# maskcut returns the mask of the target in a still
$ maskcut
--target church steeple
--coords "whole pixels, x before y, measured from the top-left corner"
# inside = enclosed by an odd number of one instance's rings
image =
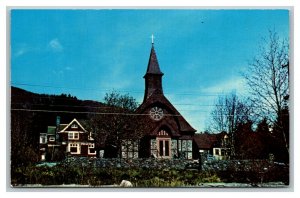
[[[152,74],[163,75],[163,74],[160,69],[157,58],[156,53],[154,49],[154,45],[152,43],[151,53],[150,51],[150,56],[147,69],[146,73],[144,77],[149,74]]]
[[[161,71],[159,66],[155,50],[154,51],[154,47],[153,36],[152,37],[152,45],[149,60],[147,70],[145,76],[144,74],[145,82],[145,90],[144,101],[155,92],[157,94],[163,94],[162,83],[162,76],[164,75]]]

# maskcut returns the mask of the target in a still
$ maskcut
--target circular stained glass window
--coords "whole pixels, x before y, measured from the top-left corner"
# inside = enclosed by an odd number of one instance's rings
[[[150,111],[150,115],[152,119],[157,120],[158,120],[162,119],[163,115],[163,110],[161,108],[157,107],[153,107]]]

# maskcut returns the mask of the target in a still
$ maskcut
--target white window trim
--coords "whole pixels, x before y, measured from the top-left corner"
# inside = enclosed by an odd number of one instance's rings
[[[157,152],[158,150],[157,154],[159,158],[172,158],[171,142],[171,138],[165,138],[157,137],[156,139],[157,143],[156,141],[157,147]],[[161,156],[160,153],[160,148],[159,141],[163,141],[163,154],[165,155]],[[165,146],[167,140],[169,145],[168,147],[169,147],[168,151],[169,149],[169,155],[167,156],[165,156],[166,151],[165,150]]]
[[[89,143],[88,148],[94,148],[94,146],[95,148],[94,143],[90,144]]]
[[[93,151],[95,152],[90,152],[91,149],[95,148],[95,147],[94,143],[90,144],[88,146],[88,154],[96,154],[96,150]]]
[[[68,139],[71,140],[79,140],[79,132],[77,131],[75,132],[71,131],[73,132],[68,132]],[[78,137],[76,138],[75,139],[75,134],[78,134]],[[72,138],[70,138],[70,136],[72,133]]]
[[[80,144],[78,143],[69,143],[68,146],[68,151],[72,154],[80,154]],[[77,148],[77,152],[71,152],[71,148],[73,148],[76,147]]]
[[[41,135],[40,138],[40,144],[46,144],[47,142],[47,135]],[[43,137],[45,141],[43,142],[42,143]]]
[[[220,156],[221,152],[221,149],[219,148],[213,148],[213,155],[216,156]],[[218,155],[217,153],[218,150]]]
[[[51,136],[49,138],[49,142],[54,142],[55,141],[55,137]]]

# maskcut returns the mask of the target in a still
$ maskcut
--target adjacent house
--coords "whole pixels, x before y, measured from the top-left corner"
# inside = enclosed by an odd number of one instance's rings
[[[94,140],[90,132],[87,131],[78,120],[74,119],[68,124],[61,124],[57,120],[57,126],[48,126],[47,133],[40,133],[40,151],[41,161],[48,160],[58,160],[64,158],[65,155],[75,156],[96,157],[95,145]]]
[[[194,158],[199,158],[200,153],[205,158],[213,157],[213,159],[218,160],[222,160],[227,159],[230,155],[229,140],[228,136],[226,132],[220,132],[222,133],[213,134],[207,133],[195,134],[194,138],[193,147],[194,152],[193,153]]]

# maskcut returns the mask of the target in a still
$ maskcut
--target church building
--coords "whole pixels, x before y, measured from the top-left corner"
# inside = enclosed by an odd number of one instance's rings
[[[144,76],[145,82],[145,88],[144,99],[142,103],[135,112],[138,114],[147,116],[141,116],[141,123],[146,123],[143,132],[144,136],[140,141],[139,157],[144,157],[165,158],[169,159],[174,158],[179,158],[192,159],[192,147],[193,137],[196,131],[176,109],[164,95],[162,84],[162,78],[164,74],[160,69],[153,42],[153,41],[146,73]]]
[[[97,142],[93,139],[92,134],[85,129],[80,122],[75,119],[68,124],[53,126],[48,126],[48,132],[40,134],[40,144],[41,160],[46,160],[46,154],[56,149],[60,150],[66,155],[86,157],[114,158],[119,157],[127,159],[138,158],[147,158],[170,159],[176,158],[187,159],[193,159],[193,141],[196,130],[190,125],[165,96],[163,91],[162,82],[163,73],[160,69],[156,54],[154,47],[153,41],[146,73],[144,76],[145,82],[145,90],[143,102],[137,109],[132,117],[131,123],[121,129],[128,136],[124,137],[118,136],[115,145],[104,140],[108,137],[103,137],[104,144],[100,147],[100,142]],[[137,131],[140,135],[136,138],[133,131]]]

